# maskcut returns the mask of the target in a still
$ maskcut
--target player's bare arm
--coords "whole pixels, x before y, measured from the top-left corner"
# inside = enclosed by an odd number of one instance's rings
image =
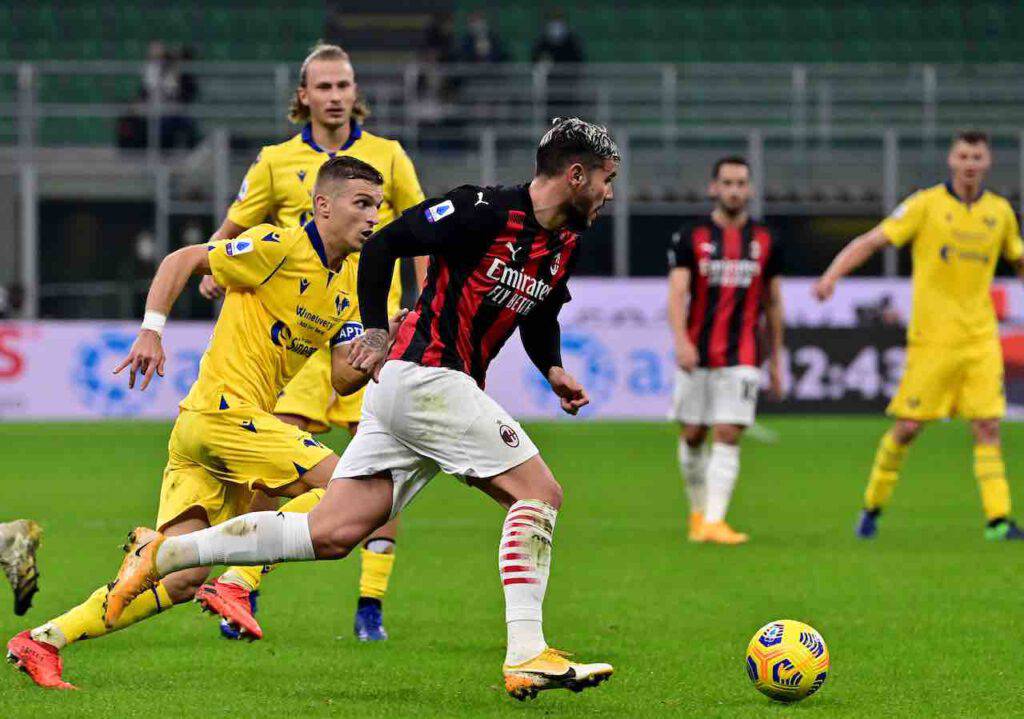
[[[350,356],[355,341],[339,344],[332,348],[331,361],[332,368],[331,375],[332,386],[339,395],[346,396],[357,391],[367,384],[373,374],[357,369],[353,364]],[[390,319],[387,344],[393,339],[395,334],[408,313],[408,309],[402,309]]]
[[[211,273],[206,245],[194,245],[174,251],[162,261],[151,284],[146,303],[146,319],[127,357],[112,372],[118,374],[125,369],[129,368],[129,389],[134,388],[137,374],[141,371],[143,378],[139,391],[145,391],[155,374],[164,375],[164,364],[166,359],[161,340],[162,322],[166,318],[190,277]]]
[[[866,233],[859,236],[846,245],[834,259],[825,272],[814,285],[813,294],[820,301],[825,301],[831,297],[834,291],[836,283],[842,278],[860,266],[890,242],[882,229],[881,224]]]
[[[771,392],[774,399],[781,400],[783,395],[781,363],[784,344],[784,326],[781,281],[779,277],[773,277],[769,285],[769,290],[766,302],[766,318],[769,337],[769,373]]]
[[[669,290],[668,313],[669,322],[673,335],[676,361],[679,368],[685,371],[691,371],[699,364],[699,354],[697,348],[690,340],[686,330],[686,321],[690,284],[690,268],[673,268],[669,274]]]

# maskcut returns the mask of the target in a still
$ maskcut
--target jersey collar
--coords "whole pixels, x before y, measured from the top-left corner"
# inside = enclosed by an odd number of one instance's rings
[[[350,131],[349,136],[344,145],[340,148],[338,152],[344,151],[350,148],[362,135],[362,129],[360,124],[354,118],[350,122]],[[317,144],[313,137],[311,123],[307,123],[303,128],[301,132],[301,140],[317,152],[326,152],[326,151]],[[327,152],[330,157],[334,157],[337,153]]]
[[[978,195],[971,203],[958,196],[954,189],[952,182],[947,180],[944,184],[945,188],[950,196],[969,207],[977,203],[983,197],[987,190],[984,185],[980,186]]]
[[[314,221],[311,220],[303,227],[312,245],[324,267],[329,269],[325,248],[321,237]]]

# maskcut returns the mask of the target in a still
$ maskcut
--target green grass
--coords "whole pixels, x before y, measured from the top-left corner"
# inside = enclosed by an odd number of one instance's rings
[[[220,641],[213,621],[190,604],[113,636],[75,645],[65,653],[66,677],[83,688],[77,693],[43,692],[13,671],[0,674],[0,717],[498,717],[520,716],[853,717],[1019,716],[1023,685],[1020,572],[1024,547],[984,543],[966,429],[958,423],[931,427],[911,453],[894,506],[874,543],[857,542],[851,531],[873,447],[885,425],[881,419],[804,418],[767,420],[782,438],[774,445],[747,441],[731,521],[754,536],[751,545],[735,548],[691,546],[682,540],[683,494],[675,463],[674,431],[668,424],[558,423],[528,427],[567,492],[555,539],[553,572],[545,610],[550,643],[617,666],[612,682],[580,695],[549,693],[526,705],[507,699],[499,681],[504,639],[503,608],[495,555],[503,512],[480,493],[439,476],[408,511],[385,617],[393,639],[381,645],[361,646],[350,635],[358,562],[286,566],[267,578],[261,616],[267,639],[250,645]],[[47,531],[41,553],[42,590],[27,618],[0,613],[0,633],[4,638],[64,610],[113,576],[126,529],[154,518],[168,426],[134,422],[102,424],[0,425],[0,517],[34,516]],[[833,671],[819,695],[792,707],[772,704],[755,692],[744,673],[746,641],[764,622],[785,617],[808,621],[823,633],[833,656]],[[1006,427],[1007,464],[1018,479],[1024,426]]]

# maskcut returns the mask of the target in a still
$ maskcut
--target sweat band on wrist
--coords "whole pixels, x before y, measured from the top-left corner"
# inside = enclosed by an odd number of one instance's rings
[[[140,329],[152,330],[162,337],[162,333],[167,320],[167,316],[159,312],[146,310]]]

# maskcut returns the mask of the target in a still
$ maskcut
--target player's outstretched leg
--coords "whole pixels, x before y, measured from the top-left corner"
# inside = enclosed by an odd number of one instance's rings
[[[33,596],[38,590],[38,580],[39,576],[36,560],[36,552],[42,536],[42,530],[36,522],[22,519],[0,524],[0,564],[11,586],[14,598],[14,613],[18,616],[24,615],[31,606]]]
[[[299,514],[286,511],[248,513],[201,531],[162,539],[156,552],[146,551],[145,547],[129,548],[114,587],[122,596],[137,596],[145,591],[152,580],[184,569],[217,565],[261,565],[292,561],[310,561],[316,559],[336,559],[344,557],[373,531],[387,521],[391,509],[393,482],[384,476],[360,479],[335,479],[326,490],[323,501],[308,514]],[[109,624],[118,620],[118,614],[107,611],[105,621]],[[142,561],[136,569],[125,569],[136,563],[136,553]]]
[[[550,571],[553,533],[562,496],[560,487],[538,454],[502,475],[474,483],[508,509],[499,546],[499,569],[506,601],[507,651],[503,671],[507,693],[519,700],[534,698],[540,690],[567,689],[576,692],[598,685],[612,676],[613,666],[603,663],[584,664],[571,661],[568,654],[548,646],[544,637],[542,622],[542,607]]]
[[[383,600],[387,591],[395,560],[395,538],[400,520],[396,517],[374,532],[366,541],[361,552],[360,594],[354,619],[354,634],[359,641],[365,642],[386,640],[389,636],[383,625]]]

